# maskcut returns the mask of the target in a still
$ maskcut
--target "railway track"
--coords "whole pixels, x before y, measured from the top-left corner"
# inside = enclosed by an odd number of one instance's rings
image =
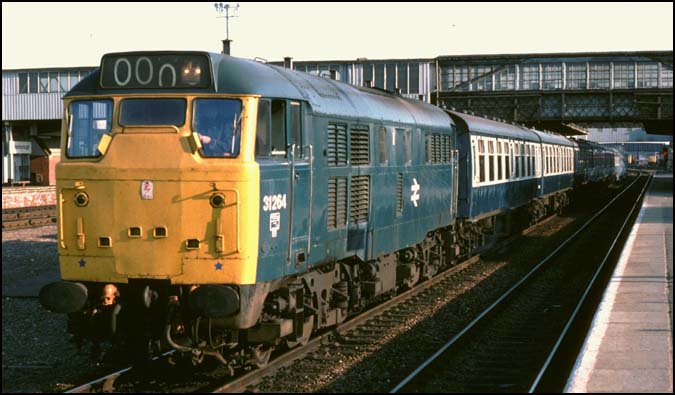
[[[48,206],[40,206],[9,209],[2,209],[2,226],[3,230],[17,229],[42,226],[56,223],[56,205],[52,205]]]
[[[223,369],[207,374],[199,373],[186,375],[183,371],[177,370],[165,363],[162,367],[151,369],[152,373],[146,374],[134,369],[128,368],[87,384],[85,391],[128,392],[159,391],[172,392],[236,392],[247,391],[302,392],[308,390],[298,384],[314,380],[310,390],[345,391],[355,391],[355,387],[331,387],[314,378],[323,375],[326,381],[338,378],[344,373],[338,366],[345,360],[362,358],[360,354],[365,351],[377,353],[402,332],[400,327],[409,328],[420,325],[419,319],[412,319],[415,310],[433,310],[446,301],[448,291],[468,277],[488,277],[498,272],[498,268],[488,270],[484,268],[472,269],[481,265],[482,256],[475,256],[411,290],[401,294],[329,331],[316,335],[306,346],[288,351],[275,353],[266,368],[242,372],[223,383],[223,376],[227,374]],[[434,354],[446,341],[439,338],[419,342],[411,352],[428,356]],[[391,374],[398,379],[376,392],[388,391],[414,369],[406,369],[402,363],[399,371]],[[544,226],[556,217],[550,218],[526,230],[524,235]],[[174,380],[176,375],[183,375],[190,384],[177,384]],[[462,311],[460,315],[470,316],[465,324],[480,312]],[[502,250],[519,235],[498,246],[496,250]],[[359,362],[367,370],[368,360]],[[455,327],[456,334],[464,327]]]
[[[575,320],[580,315],[592,313],[613,266],[608,264],[615,248],[639,210],[649,179],[643,176],[624,192],[630,195],[628,210],[624,201],[613,205],[619,196],[607,205],[554,251],[543,259],[520,281],[512,287],[461,331],[454,336],[394,387],[391,392],[560,392],[576,352],[586,330],[586,325]],[[602,248],[595,247],[592,253],[580,259],[576,251],[589,251],[589,244],[601,244]],[[577,237],[584,234],[583,240]]]

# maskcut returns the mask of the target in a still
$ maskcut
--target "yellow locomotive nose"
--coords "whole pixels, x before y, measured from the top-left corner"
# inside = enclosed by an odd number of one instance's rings
[[[249,131],[238,156],[210,156],[194,143],[200,139],[189,122],[180,128],[158,125],[121,126],[112,132],[104,153],[96,160],[86,158],[61,161],[57,169],[57,190],[59,194],[59,250],[63,280],[111,283],[127,283],[130,279],[169,280],[171,284],[253,284],[256,276],[259,179],[259,169],[251,154],[254,135]],[[242,103],[254,100],[246,98]]]

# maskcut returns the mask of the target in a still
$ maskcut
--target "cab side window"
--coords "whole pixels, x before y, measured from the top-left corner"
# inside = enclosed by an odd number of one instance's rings
[[[270,149],[271,119],[271,101],[267,100],[261,99],[258,106],[257,125],[255,153],[256,157],[264,157],[269,155]]]
[[[296,144],[296,156],[302,152],[302,130],[301,105],[299,102],[295,102],[291,101],[290,104],[290,129],[290,145]]]
[[[285,100],[280,100],[260,99],[258,109],[255,153],[257,157],[280,156],[285,156],[286,152],[286,131]]]
[[[273,100],[271,107],[271,145],[271,155],[285,155],[286,151],[286,129],[285,102],[282,100]]]

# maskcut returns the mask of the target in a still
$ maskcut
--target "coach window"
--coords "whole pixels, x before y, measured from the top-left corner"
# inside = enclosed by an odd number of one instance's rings
[[[515,164],[514,162],[515,168],[516,178],[518,178],[522,177],[522,171],[520,155],[521,155],[520,146],[521,142],[517,142],[514,146],[514,156]]]
[[[523,163],[524,171],[524,175],[527,177],[531,176],[530,175],[530,163],[529,158],[530,154],[529,149],[529,145],[526,143],[524,143],[523,146],[524,153],[523,157],[524,165]]]
[[[481,183],[486,181],[485,153],[484,141],[481,139],[478,140],[479,163],[479,180]]]
[[[570,150],[569,148],[565,148],[565,171],[570,171]]]
[[[558,173],[560,173],[563,171],[562,162],[562,147],[558,147]]]
[[[502,150],[502,143],[501,141],[497,141],[497,180],[503,180],[504,178],[504,173],[502,167],[502,161],[504,161],[504,153]]]
[[[522,142],[518,142],[515,148],[516,148],[517,156],[516,164],[517,168],[516,170],[517,174],[517,177],[523,177],[525,176],[524,172],[523,163],[523,156],[524,152],[522,146],[523,148],[523,144]]]
[[[473,182],[477,182],[477,161],[478,159],[476,149],[476,142],[475,138],[471,138],[472,155],[471,158],[472,168]],[[425,151],[426,161],[428,162],[429,158],[428,153],[429,151],[427,145],[428,147],[428,136],[426,136],[425,143]]]
[[[558,173],[562,172],[563,171],[562,166],[562,148],[560,147],[558,147]]]
[[[527,177],[530,175],[529,172],[529,155],[527,143],[523,143],[521,146],[522,161],[523,171],[523,176]]]
[[[556,173],[560,173],[561,169],[561,156],[560,147],[556,147],[555,149],[556,159],[556,167],[555,169]]]
[[[495,179],[494,157],[494,142],[492,141],[488,141],[488,151],[489,155],[488,158],[489,163],[488,167],[489,171],[489,181],[494,181]]]
[[[519,150],[520,154],[519,159],[519,164],[518,164],[521,177],[525,177],[528,175],[527,172],[527,167],[526,162],[527,160],[525,147],[526,149],[526,144],[522,142],[519,145]]]
[[[503,146],[505,155],[504,159],[505,171],[505,179],[508,180],[511,178],[510,169],[510,162],[509,143],[504,141]]]

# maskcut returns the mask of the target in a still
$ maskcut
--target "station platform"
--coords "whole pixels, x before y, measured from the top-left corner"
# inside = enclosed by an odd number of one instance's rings
[[[672,316],[673,224],[673,173],[657,173],[652,180],[639,214],[623,249],[619,261],[597,310],[590,330],[563,392],[622,392],[626,393],[659,392],[673,393],[673,336]]]
[[[14,187],[2,187],[2,209],[10,209],[39,206],[47,206],[56,204],[56,189],[54,185],[50,186],[36,186]]]

